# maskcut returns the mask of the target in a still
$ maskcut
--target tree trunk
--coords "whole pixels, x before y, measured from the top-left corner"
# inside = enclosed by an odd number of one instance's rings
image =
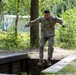
[[[18,16],[19,10],[19,6],[20,0],[18,0],[17,3],[17,11],[16,15],[17,13],[16,17],[15,26],[15,36],[17,39],[17,30],[18,20],[19,14]]]
[[[2,0],[0,0],[0,13],[1,15],[2,7]]]
[[[2,9],[2,0],[0,0],[0,23],[1,25],[1,21]]]
[[[34,26],[30,27],[30,46],[31,48],[35,48],[39,47],[39,25],[37,24]],[[39,0],[31,0],[31,11],[30,9],[31,13],[30,11],[31,19],[32,20],[33,20],[37,18],[38,18],[39,13],[38,15],[38,8],[39,10],[38,5],[39,1],[38,3]]]
[[[0,25],[2,28],[3,29],[4,29],[3,22],[3,11],[2,13],[3,8],[3,4],[2,0],[0,0]]]

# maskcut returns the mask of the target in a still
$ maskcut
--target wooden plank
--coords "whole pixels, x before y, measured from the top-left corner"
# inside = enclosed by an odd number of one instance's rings
[[[5,63],[7,64],[1,64],[0,67],[0,73],[4,73],[8,74],[9,72],[9,64]]]
[[[28,54],[24,53],[13,53],[15,54],[3,55],[5,56],[0,56],[0,64],[2,64],[15,61],[20,60],[27,58],[28,58]],[[11,59],[12,59],[12,60],[11,61]]]
[[[26,62],[27,61],[23,60],[21,62],[21,71],[24,72],[26,71]]]
[[[10,62],[9,65],[9,73],[13,74],[14,72],[14,67],[13,62]]]
[[[62,69],[66,66],[71,62],[76,59],[76,54],[73,54],[65,58],[53,65],[42,71],[42,73],[56,73]]]

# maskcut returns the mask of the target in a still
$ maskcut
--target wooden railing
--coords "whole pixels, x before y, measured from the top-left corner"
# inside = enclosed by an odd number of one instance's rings
[[[2,73],[7,74],[20,74],[22,72],[26,72],[27,68],[27,64],[26,66],[27,62],[26,61],[28,57],[29,56],[25,53],[14,53],[16,54],[11,54],[3,56],[0,56],[0,75],[1,73],[4,74]]]

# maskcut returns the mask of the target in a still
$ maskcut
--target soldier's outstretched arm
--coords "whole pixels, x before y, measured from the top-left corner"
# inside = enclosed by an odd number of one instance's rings
[[[63,26],[61,27],[66,27],[66,23],[64,22],[62,18],[57,18],[56,16],[55,21],[56,19],[56,23],[59,23]]]
[[[25,23],[25,27],[28,27],[36,25],[37,22],[38,24],[41,20],[41,17],[39,17],[36,19],[31,21],[26,24]]]

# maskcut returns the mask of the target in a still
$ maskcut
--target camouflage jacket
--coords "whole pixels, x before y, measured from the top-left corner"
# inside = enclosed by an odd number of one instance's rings
[[[62,19],[57,17],[52,16],[51,15],[49,19],[47,19],[44,17],[40,17],[34,20],[29,22],[25,25],[27,25],[27,27],[36,25],[36,23],[41,23],[41,33],[43,37],[50,37],[55,35],[55,27],[54,27],[56,23],[58,23],[62,25],[66,24],[65,23]]]

